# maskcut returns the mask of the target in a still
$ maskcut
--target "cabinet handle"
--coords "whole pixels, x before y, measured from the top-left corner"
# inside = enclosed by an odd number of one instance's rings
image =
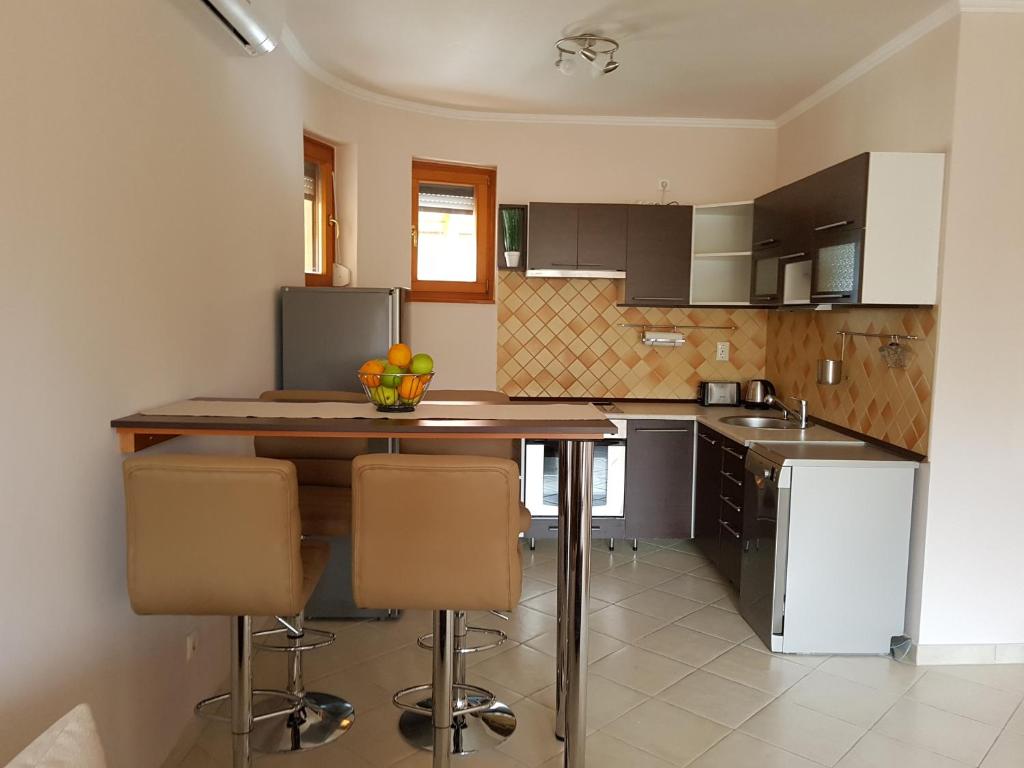
[[[723,495],[724,496],[720,496],[721,501],[725,503],[733,509],[734,511],[741,512],[743,511],[742,508]]]
[[[577,266],[580,267],[587,267],[594,268],[609,269],[607,265],[603,264],[585,263],[578,263]],[[616,271],[625,271],[623,270],[613,270]]]
[[[698,437],[713,446],[717,445],[717,441],[713,439],[702,433],[698,432]]]
[[[780,257],[780,260],[789,259],[794,259],[805,256],[807,252],[798,252],[790,254]]]
[[[723,445],[722,450],[736,458],[744,461],[745,457],[743,454]]]
[[[740,533],[735,530],[729,523],[723,520],[719,521],[721,527],[723,528],[735,538],[740,540],[741,536]]]
[[[576,263],[562,263],[552,262],[552,266],[557,267],[561,267],[576,268],[581,265],[579,265]]]
[[[848,298],[852,295],[847,292],[835,292],[833,293],[816,293],[812,294],[812,298]]]
[[[771,237],[754,243],[755,246],[762,246],[772,244],[778,241],[775,237]]]
[[[650,432],[673,433],[688,433],[690,432],[689,428],[635,428],[634,432]]]
[[[843,220],[828,224],[815,227],[814,231],[818,232],[827,230],[842,226],[848,225],[853,223],[853,220]]]
[[[689,299],[681,297],[666,297],[631,297],[631,301],[670,301],[685,302]]]
[[[743,481],[736,478],[731,472],[721,471],[721,475],[737,485],[737,486],[743,487]]]

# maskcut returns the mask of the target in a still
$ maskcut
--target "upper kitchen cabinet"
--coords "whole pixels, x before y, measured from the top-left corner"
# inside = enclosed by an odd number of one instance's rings
[[[602,277],[623,278],[626,267],[628,218],[626,205],[612,204],[535,203],[529,205],[530,226],[528,236],[527,263],[527,276],[550,277]]]
[[[869,153],[859,155],[755,200],[753,229],[754,259],[751,282],[751,302],[770,305],[799,304],[929,305],[937,300],[937,280],[945,156],[939,153]]]
[[[694,209],[690,296],[690,305],[748,305],[751,273],[751,252],[753,204],[748,202],[696,206]]]
[[[690,296],[691,253],[694,210],[692,206],[672,205],[630,205],[628,209],[628,225],[625,296],[625,304],[645,306],[683,306],[689,304]]]

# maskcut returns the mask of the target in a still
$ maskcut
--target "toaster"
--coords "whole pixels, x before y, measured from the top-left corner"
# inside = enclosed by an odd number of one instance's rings
[[[739,406],[741,385],[739,381],[701,381],[698,387],[698,402],[705,406]]]

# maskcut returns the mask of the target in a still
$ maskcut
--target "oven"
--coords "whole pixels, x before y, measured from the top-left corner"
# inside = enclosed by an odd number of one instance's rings
[[[595,442],[593,464],[592,535],[596,538],[624,538],[624,506],[627,421],[611,418],[617,432],[614,436]],[[558,529],[559,465],[559,441],[525,440],[523,450],[522,468],[523,500],[531,514],[532,522],[527,538],[556,538]]]

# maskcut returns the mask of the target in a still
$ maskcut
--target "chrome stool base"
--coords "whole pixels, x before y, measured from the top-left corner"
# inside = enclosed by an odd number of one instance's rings
[[[495,747],[509,737],[515,730],[517,722],[513,711],[503,703],[494,701],[486,708],[469,715],[454,715],[451,729],[451,754],[458,756],[468,755]],[[399,730],[405,741],[417,749],[433,751],[433,727],[431,715],[405,710],[399,718]],[[493,698],[471,695],[465,700],[470,707],[484,706]],[[429,712],[432,703],[430,698],[417,702],[418,707]]]
[[[300,704],[289,715],[255,723],[251,737],[251,743],[254,750],[263,754],[297,752],[314,749],[330,742],[347,732],[353,723],[355,715],[354,707],[346,700],[328,693],[305,693]]]

